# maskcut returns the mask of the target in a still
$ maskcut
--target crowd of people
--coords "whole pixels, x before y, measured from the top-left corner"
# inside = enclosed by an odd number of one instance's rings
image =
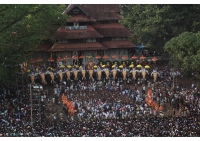
[[[200,136],[200,98],[193,93],[200,94],[199,90],[195,84],[188,86],[180,85],[177,81],[174,85],[174,79],[172,75],[172,70],[169,66],[163,65],[156,68],[160,74],[156,83],[153,82],[151,77],[147,80],[147,84],[138,85],[136,84],[125,84],[121,82],[111,80],[106,82],[98,81],[85,82],[81,81],[67,85],[57,86],[54,90],[54,96],[46,95],[45,94],[41,96],[41,122],[35,123],[32,127],[30,121],[31,116],[30,111],[30,104],[28,91],[19,97],[17,97],[8,90],[4,89],[4,91],[0,96],[1,103],[0,106],[0,136],[18,137],[22,136],[31,137],[45,136],[52,137],[58,137],[62,136],[73,137],[140,137],[196,137]],[[62,108],[61,113],[53,113],[52,116],[53,122],[47,119],[45,108],[47,108],[47,103],[52,103]],[[66,106],[62,104],[61,95],[64,94],[73,103],[75,112],[73,117],[70,115]],[[158,103],[158,105],[163,107],[162,110],[157,110],[151,107],[150,108],[146,102],[147,94],[148,89],[152,89],[152,100]],[[181,70],[176,71],[176,77],[184,77],[181,72]]]

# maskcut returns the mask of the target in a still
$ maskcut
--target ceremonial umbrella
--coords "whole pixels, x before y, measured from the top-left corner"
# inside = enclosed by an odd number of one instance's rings
[[[40,62],[42,62],[44,60],[40,57],[35,61]]]
[[[141,59],[145,59],[146,57],[143,56],[143,55],[139,58]]]
[[[60,56],[59,58],[58,56],[57,61],[62,61],[63,60]]]
[[[36,61],[32,59],[28,62],[33,63]]]
[[[65,55],[64,60],[66,60],[70,59],[67,55],[66,57]]]
[[[135,67],[140,68],[142,67],[142,66],[140,64]]]
[[[97,67],[97,65],[94,65],[95,70]]]
[[[114,54],[112,57],[114,59],[118,58],[118,56]]]
[[[65,66],[63,65],[61,65],[60,68],[65,68]]]
[[[125,55],[124,56],[123,54],[122,59],[127,59],[129,57]]]
[[[106,55],[103,56],[104,59],[108,59],[110,57]]]
[[[145,68],[148,69],[151,67],[147,65],[146,64]]]
[[[158,60],[155,56],[154,58],[153,56],[152,61],[157,61]]]
[[[47,60],[50,62],[54,62],[53,58],[51,57]]]
[[[71,57],[73,58],[71,59],[77,59],[79,57],[75,55]]]
[[[138,57],[134,55],[133,57],[132,55],[132,59],[137,59]]]
[[[89,54],[85,57],[90,58],[92,58],[92,56],[93,55]]]
[[[98,55],[94,58],[99,59],[102,57]]]
[[[80,56],[78,57],[82,59],[86,56],[82,55]]]

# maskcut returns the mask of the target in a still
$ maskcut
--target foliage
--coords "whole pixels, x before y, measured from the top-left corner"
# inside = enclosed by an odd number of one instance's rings
[[[196,78],[200,83],[200,42],[199,40],[200,36],[200,32],[196,33],[188,32],[184,32],[178,36],[173,38],[165,44],[164,48],[170,55],[170,61],[174,68],[178,68],[181,67],[185,73],[189,74],[194,73]]]
[[[146,46],[154,48],[161,49],[162,50],[166,42],[182,33],[186,31],[191,32],[198,32],[200,28],[200,15],[198,14],[199,8],[200,10],[200,5],[190,4],[181,5],[175,4],[172,5],[168,4],[169,5],[161,4],[146,4],[148,5],[142,4],[135,4],[133,5],[122,5],[122,15],[124,18],[124,20],[120,22],[129,30],[134,34],[134,39],[131,40],[135,42],[136,43],[142,43]]]
[[[18,5],[12,4],[14,5],[0,5],[0,65],[0,79],[2,83],[9,85],[15,77],[14,76],[16,71],[20,69],[19,64],[28,60],[30,56],[30,51],[34,51],[41,41],[47,40],[55,42],[54,36],[57,30],[60,26],[64,25],[67,17],[61,13],[65,10],[65,5],[44,5],[40,4],[36,5],[25,5],[27,4],[22,5],[18,4]]]

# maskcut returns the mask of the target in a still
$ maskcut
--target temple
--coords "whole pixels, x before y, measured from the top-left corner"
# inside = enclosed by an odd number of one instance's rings
[[[72,4],[68,5],[64,13],[65,14],[69,15],[65,26],[59,28],[55,36],[56,38],[56,43],[54,45],[44,41],[37,49],[37,55],[34,56],[33,60],[39,61],[38,58],[44,61],[48,61],[53,62],[67,60],[66,63],[70,65],[77,65],[86,64],[91,61],[96,64],[104,59],[111,61],[117,60],[121,61],[123,56],[126,55],[127,59],[131,59],[132,54],[128,51],[136,47],[128,38],[133,38],[133,36],[124,26],[119,23],[119,21],[124,19],[120,16],[121,6],[120,4]],[[111,57],[114,55],[116,57]]]

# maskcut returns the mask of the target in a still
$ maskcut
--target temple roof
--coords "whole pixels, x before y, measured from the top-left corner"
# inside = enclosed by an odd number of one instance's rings
[[[104,46],[107,48],[131,48],[136,47],[131,41],[125,40],[121,40],[117,41],[115,40],[113,41],[103,41],[102,44]]]
[[[71,4],[71,6],[70,4],[64,13],[67,14],[69,14],[73,9],[77,7],[79,9],[86,15],[91,17],[98,21],[115,20],[120,20],[124,19],[117,13],[120,13],[121,9],[121,5],[119,4]]]
[[[99,33],[105,37],[124,37],[133,36],[133,34],[132,34],[123,26],[119,23],[110,23],[104,24],[97,23],[90,25]]]
[[[52,46],[52,44],[50,43],[42,43],[37,47],[36,51],[45,51],[49,50]]]
[[[52,47],[49,51],[53,52],[60,51],[71,51],[80,50],[78,51],[83,50],[85,51],[90,50],[107,50],[107,48],[106,48],[101,44],[97,42],[90,42],[88,43],[71,44],[60,44],[62,43],[58,44],[58,43]]]
[[[93,22],[97,21],[93,18],[85,15],[73,15],[72,17],[71,15],[67,21],[68,22]]]
[[[95,38],[102,38],[103,36],[97,32],[94,28],[88,25],[87,24],[87,29],[85,30],[66,30],[65,27],[63,27],[59,28],[57,33],[56,34],[56,39],[80,39]]]

